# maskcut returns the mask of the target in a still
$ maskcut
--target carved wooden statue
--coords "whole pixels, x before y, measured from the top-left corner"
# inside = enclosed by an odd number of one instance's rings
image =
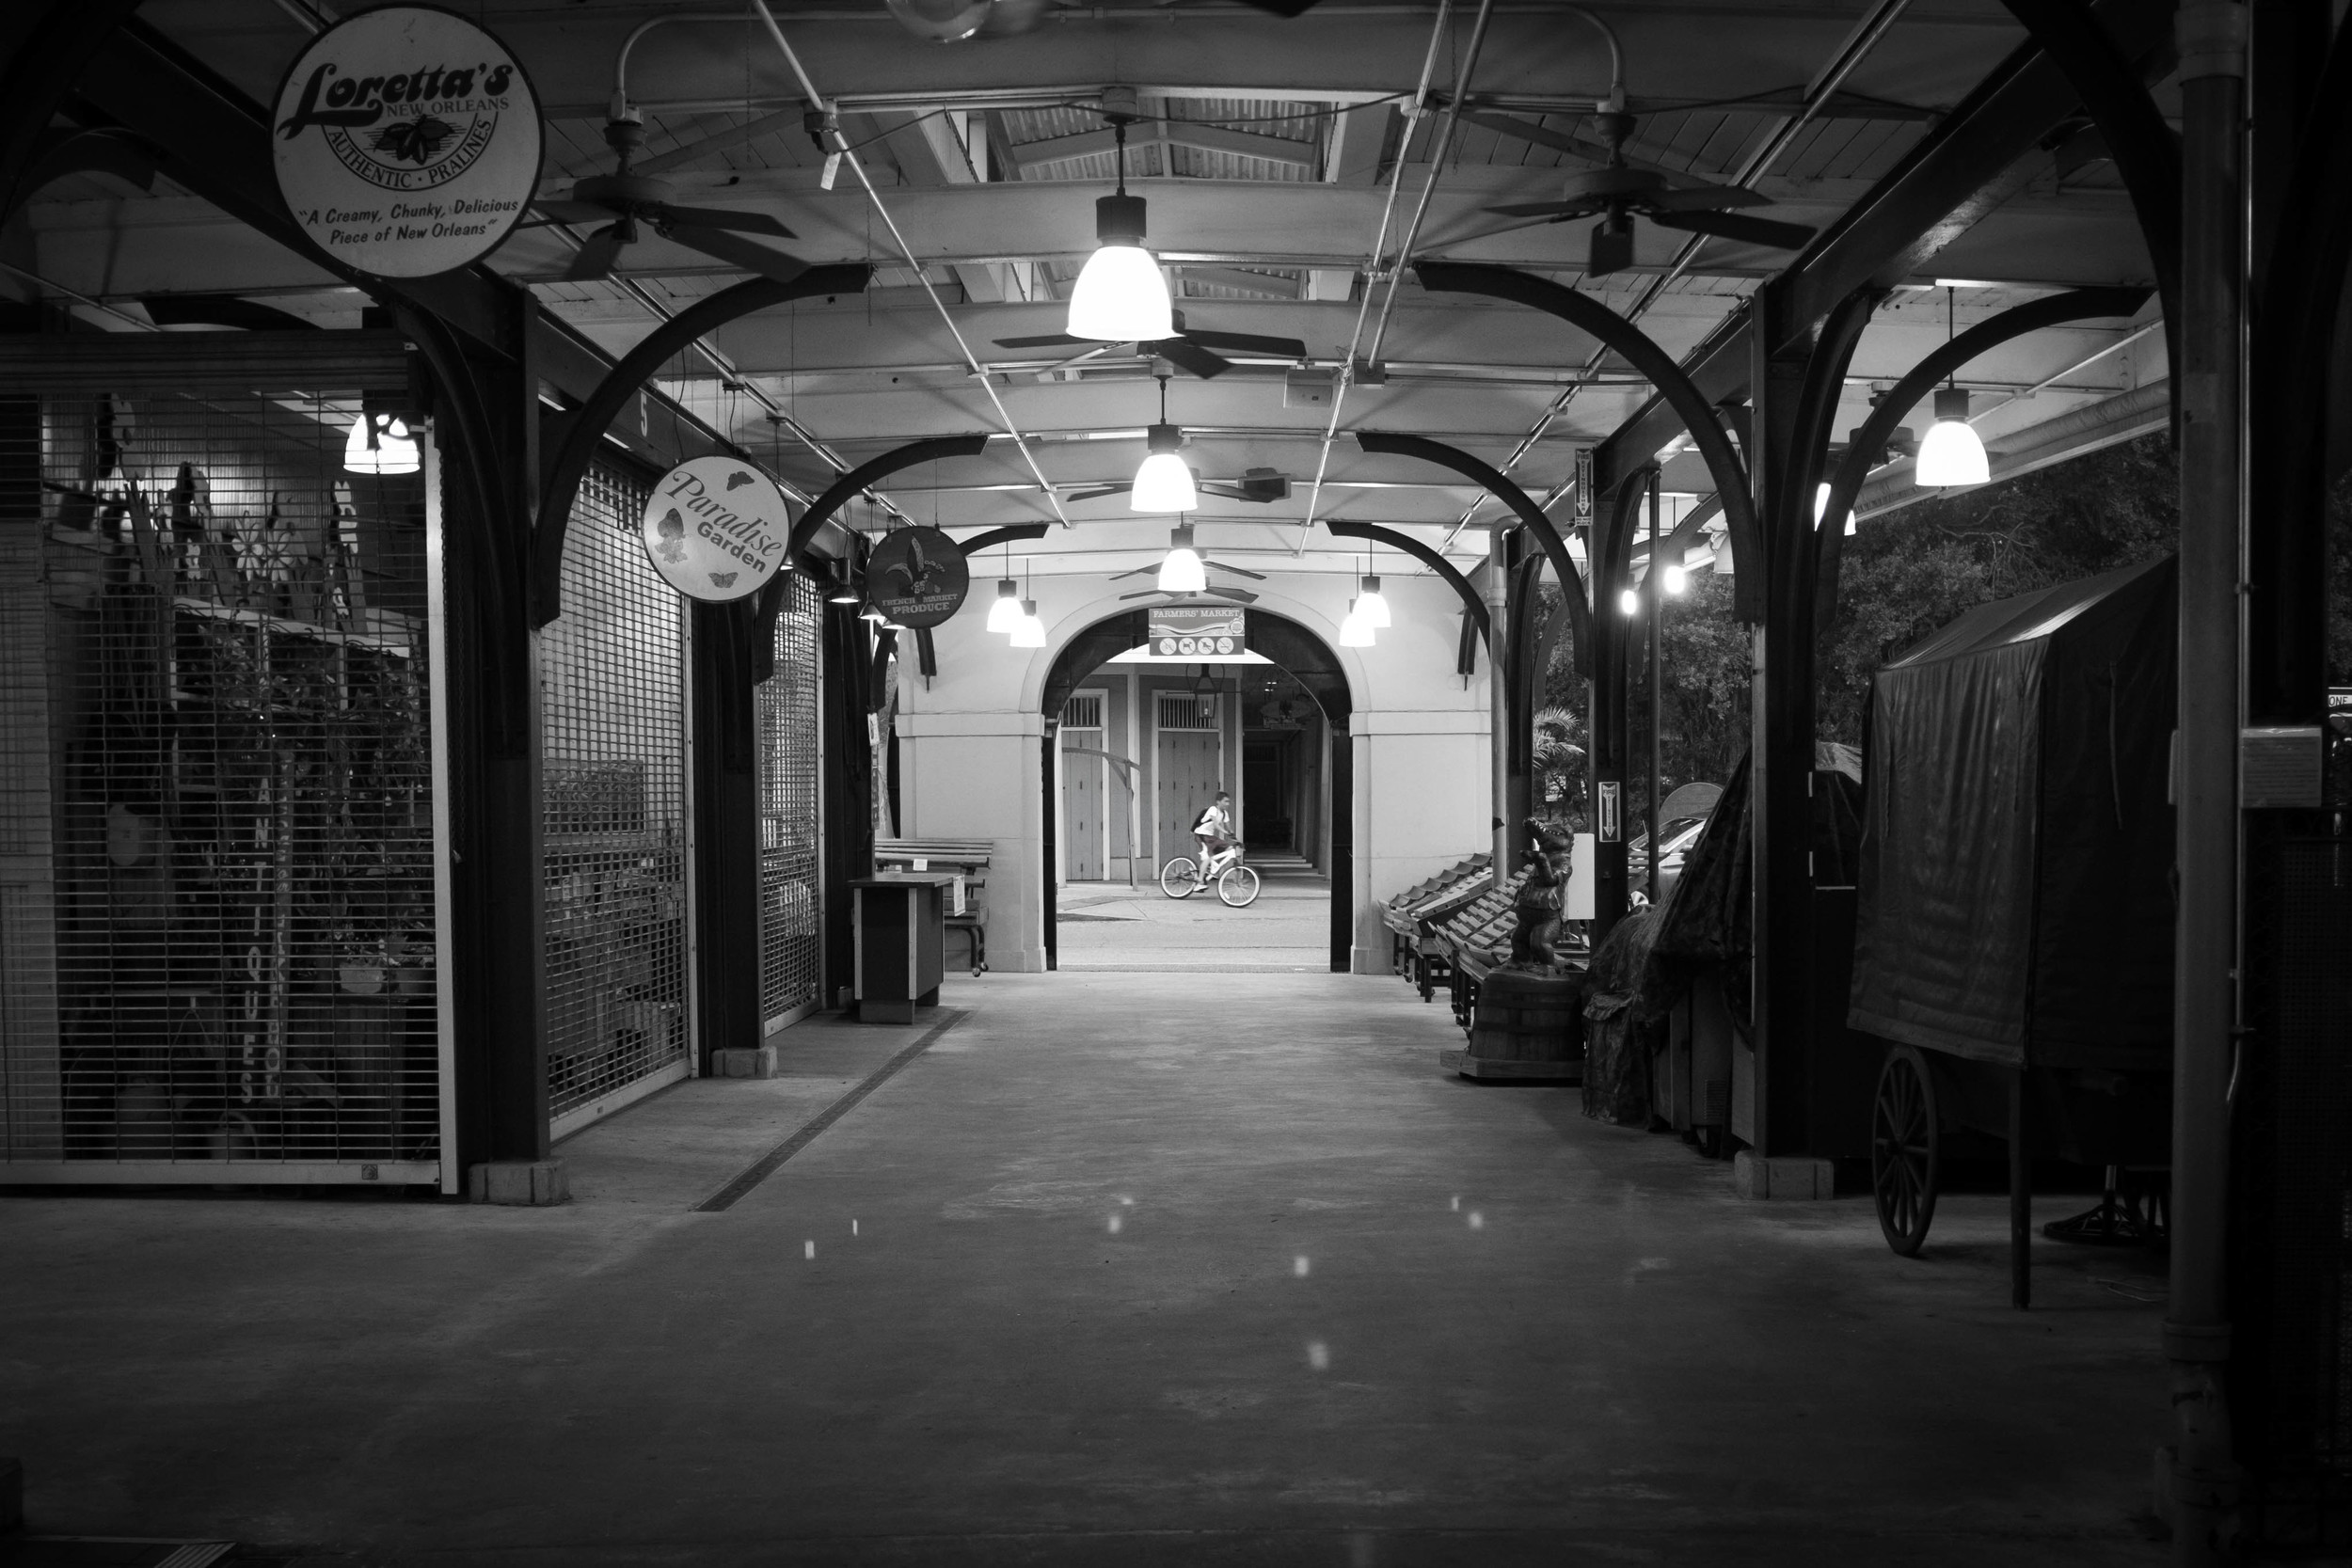
[[[1508,967],[1539,971],[1560,966],[1559,945],[1564,907],[1570,875],[1574,844],[1573,834],[1537,819],[1529,819],[1534,843],[1529,861],[1529,874],[1515,897],[1517,920]]]

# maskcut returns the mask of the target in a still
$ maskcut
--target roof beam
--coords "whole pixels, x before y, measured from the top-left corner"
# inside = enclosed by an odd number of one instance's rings
[[[1171,119],[1157,123],[1158,140],[1193,150],[1311,167],[1316,163],[1316,147],[1311,143],[1190,121]],[[1104,128],[1012,145],[1024,167],[1113,152],[1116,145],[1114,132]]]

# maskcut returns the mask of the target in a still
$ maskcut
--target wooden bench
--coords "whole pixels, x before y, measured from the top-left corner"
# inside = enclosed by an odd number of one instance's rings
[[[877,872],[925,870],[956,875],[957,880],[948,899],[946,925],[951,930],[962,930],[968,941],[971,974],[976,977],[987,970],[985,922],[985,873],[992,861],[994,841],[942,838],[895,838],[878,840],[874,848]]]

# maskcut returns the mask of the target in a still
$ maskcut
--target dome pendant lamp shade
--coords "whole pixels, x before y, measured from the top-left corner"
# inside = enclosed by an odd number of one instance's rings
[[[1363,619],[1367,626],[1375,630],[1387,628],[1392,625],[1391,613],[1380,590],[1380,578],[1375,575],[1367,575],[1361,580],[1361,591],[1357,600],[1356,613]]]
[[[354,421],[346,442],[342,466],[346,471],[374,476],[417,473],[421,466],[419,449],[405,422],[394,415],[363,411]]]
[[[1915,463],[1915,483],[1925,488],[1989,483],[1989,464],[1984,445],[1968,422],[1969,395],[1964,389],[1946,388],[1935,392],[1935,420],[1922,439]]]
[[[1360,648],[1375,646],[1374,628],[1368,625],[1359,609],[1359,600],[1351,598],[1349,609],[1341,625],[1338,641],[1341,646]]]
[[[1162,422],[1147,427],[1149,453],[1136,472],[1129,498],[1132,512],[1158,515],[1191,511],[1198,505],[1198,492],[1190,468],[1180,456],[1181,434],[1176,425]]]
[[[1154,341],[1175,337],[1169,292],[1155,259],[1143,246],[1146,203],[1143,198],[1123,194],[1123,172],[1121,191],[1097,200],[1099,247],[1086,261],[1070,297],[1066,329],[1071,336],[1104,341]]]
[[[1020,616],[1010,632],[1009,645],[1018,648],[1043,648],[1046,644],[1045,633],[1033,600],[1019,601]]]
[[[1189,523],[1171,530],[1171,547],[1161,564],[1155,585],[1160,592],[1173,594],[1198,594],[1207,588],[1204,563],[1194,548],[1194,531]]]
[[[1018,583],[1009,578],[1000,579],[996,598],[991,606],[986,622],[986,630],[994,633],[1011,633],[1023,618]]]

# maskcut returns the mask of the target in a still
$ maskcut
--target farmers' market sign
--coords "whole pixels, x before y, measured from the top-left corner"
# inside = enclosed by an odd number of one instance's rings
[[[641,520],[641,537],[649,560],[663,578],[691,598],[723,603],[757,593],[783,566],[792,525],[786,498],[773,482],[735,459],[721,456],[695,458],[670,470],[657,484]]]
[[[1243,609],[1227,603],[1212,604],[1179,603],[1152,607],[1147,614],[1147,641],[1153,656],[1228,657],[1247,651],[1246,618]]]
[[[463,18],[426,6],[392,5],[358,14],[320,34],[294,62],[277,92],[272,142],[279,189],[294,219],[321,248],[350,266],[381,277],[421,277],[470,264],[496,249],[520,219],[535,191],[542,152],[542,129],[535,94],[518,63],[500,40]]]

